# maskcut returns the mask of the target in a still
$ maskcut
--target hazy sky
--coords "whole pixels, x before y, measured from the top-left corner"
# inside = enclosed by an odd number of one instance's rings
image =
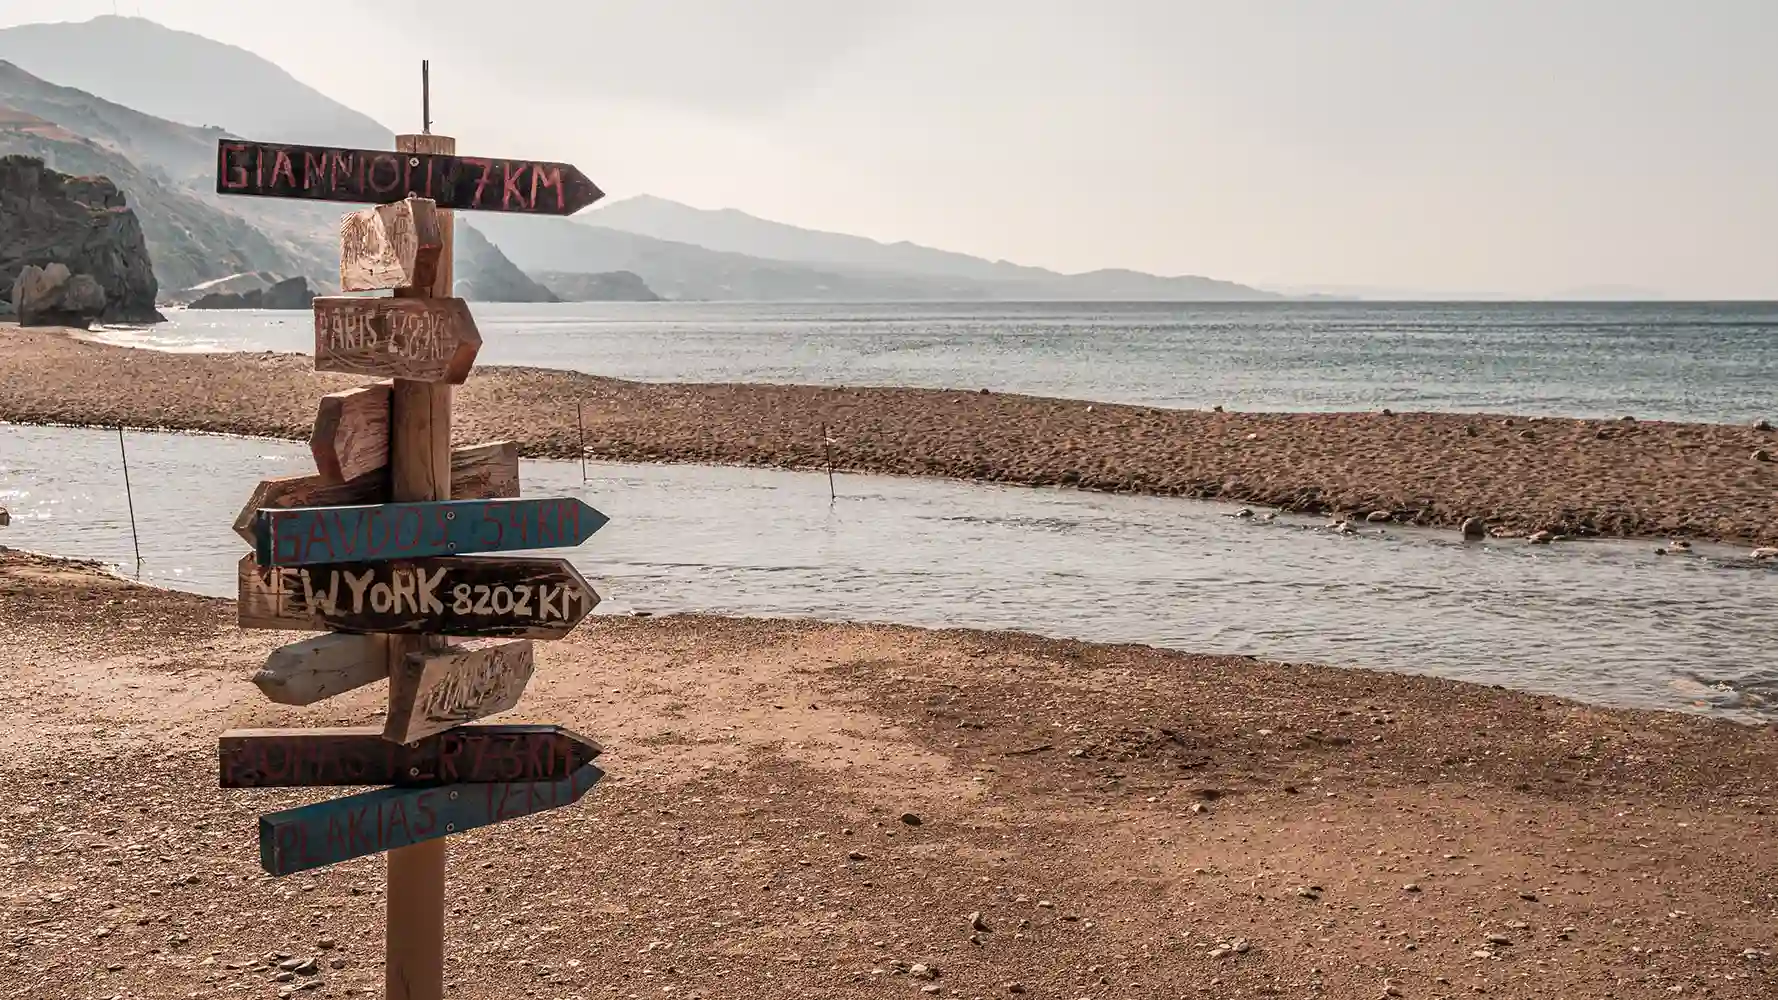
[[[419,126],[418,59],[433,60],[435,130],[458,137],[460,151],[573,160],[615,198],[644,191],[703,207],[733,207],[781,221],[1073,270],[1112,266],[1213,276],[1275,287],[1339,286],[1542,295],[1607,284],[1680,297],[1778,297],[1778,0],[527,0],[309,0],[290,6],[253,0],[120,0],[115,8],[257,51],[316,88],[400,131]],[[111,13],[111,0],[0,0],[0,24]]]

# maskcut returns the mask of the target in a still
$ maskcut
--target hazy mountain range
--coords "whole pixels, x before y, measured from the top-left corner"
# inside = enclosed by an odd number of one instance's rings
[[[337,280],[337,220],[347,206],[217,196],[214,192],[215,141],[226,134],[267,141],[380,148],[392,145],[393,131],[312,89],[254,53],[138,18],[101,17],[84,22],[25,25],[0,31],[0,82],[0,107],[12,109],[13,125],[0,121],[0,151],[42,154],[58,169],[105,173],[124,189],[143,219],[164,287],[180,288],[241,269],[303,274],[326,289]],[[640,194],[602,204],[570,220],[481,213],[458,217],[488,238],[459,240],[459,281],[499,272],[488,284],[511,287],[517,268],[546,277],[566,296],[634,286],[629,280],[587,281],[573,276],[628,271],[666,298],[769,300],[1065,300],[1246,301],[1282,298],[1278,294],[1200,276],[1164,277],[1116,269],[1070,275],[920,246],[787,226],[731,210],[710,211]],[[598,164],[578,164],[597,181]],[[178,72],[157,72],[142,67],[178,67]]]

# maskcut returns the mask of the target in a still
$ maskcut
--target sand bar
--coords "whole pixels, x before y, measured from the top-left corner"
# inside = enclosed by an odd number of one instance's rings
[[[509,721],[559,722],[603,742],[609,778],[577,806],[452,839],[447,952],[456,995],[501,1000],[531,996],[912,997],[934,982],[949,996],[1121,997],[1400,996],[1620,997],[1658,994],[1769,999],[1778,988],[1778,731],[1674,714],[1609,710],[1449,681],[977,632],[675,616],[592,619],[565,641],[539,644],[537,675]],[[224,727],[374,725],[385,707],[380,684],[303,710],[269,704],[247,680],[269,649],[302,636],[235,629],[232,603],[136,586],[78,564],[0,552],[0,850],[0,982],[34,998],[272,995],[271,952],[316,959],[321,996],[380,995],[383,867],[375,857],[276,881],[259,874],[255,816],[330,793],[218,790],[214,738]]]
[[[1354,514],[1387,511],[1397,522],[1453,528],[1472,515],[1507,535],[1543,530],[1573,535],[1702,537],[1770,546],[1778,537],[1778,433],[1744,426],[1414,413],[1225,413],[1154,408],[958,390],[633,382],[544,369],[484,366],[456,394],[454,430],[460,443],[514,437],[529,457],[574,458],[578,454],[575,403],[583,403],[589,454],[598,459],[817,468],[824,464],[823,425],[833,439],[833,461],[841,470],[1220,499],[1303,511]],[[63,333],[0,327],[0,421],[118,425],[307,439],[319,394],[364,383],[359,377],[315,373],[307,355],[171,354],[77,341]]]

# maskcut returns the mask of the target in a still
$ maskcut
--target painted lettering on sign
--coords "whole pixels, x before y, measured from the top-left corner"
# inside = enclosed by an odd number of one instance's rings
[[[224,139],[218,142],[217,193],[226,194],[352,202],[391,203],[413,196],[432,200],[438,208],[563,215],[575,213],[602,198],[604,193],[573,165],[554,162],[277,144]]]
[[[495,557],[448,557],[421,560],[292,567],[261,567],[250,554],[239,564],[238,621],[245,628],[334,630],[343,632],[558,638],[566,634],[598,604],[598,596],[566,560]]]
[[[408,654],[409,669],[402,674],[402,682],[391,685],[389,711],[385,721],[384,738],[405,744],[516,707],[535,668],[533,641],[476,639],[440,650]]]
[[[566,777],[550,782],[499,782],[484,784],[454,784],[421,789],[389,788],[336,799],[260,817],[261,865],[272,875],[292,874],[565,806],[579,800],[604,774],[596,765],[588,762]]]
[[[254,529],[257,555],[261,565],[289,566],[577,546],[609,522],[606,516],[575,498],[440,501],[357,506],[270,509],[260,512]]]
[[[365,785],[416,787],[466,783],[555,781],[567,776],[603,752],[597,743],[555,725],[462,725],[419,741],[397,742],[385,738],[382,730],[372,727],[229,730],[219,738],[220,786],[227,788],[302,787]]]
[[[316,370],[345,372],[460,385],[467,377],[483,342],[466,302],[459,298],[389,298],[317,297],[313,302],[316,336]]]

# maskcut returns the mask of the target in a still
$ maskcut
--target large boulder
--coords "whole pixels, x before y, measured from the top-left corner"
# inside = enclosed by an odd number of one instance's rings
[[[272,309],[309,309],[315,296],[306,279],[299,276],[277,282],[263,291],[261,308]]]
[[[0,155],[0,286],[9,296],[25,267],[64,266],[70,277],[59,282],[61,301],[51,311],[83,313],[95,299],[100,300],[95,320],[123,323],[160,322],[163,318],[154,306],[158,289],[140,223],[121,192],[104,177],[74,177],[49,169],[36,157]],[[25,310],[12,300],[22,322]]]
[[[11,289],[11,298],[20,326],[70,326],[84,328],[105,314],[106,292],[96,279],[87,274],[72,274],[64,264],[53,263],[44,268],[29,264],[21,270]]]
[[[278,281],[264,288],[254,288],[241,292],[214,292],[203,295],[189,304],[191,309],[309,309],[315,296],[306,279],[301,276]]]

